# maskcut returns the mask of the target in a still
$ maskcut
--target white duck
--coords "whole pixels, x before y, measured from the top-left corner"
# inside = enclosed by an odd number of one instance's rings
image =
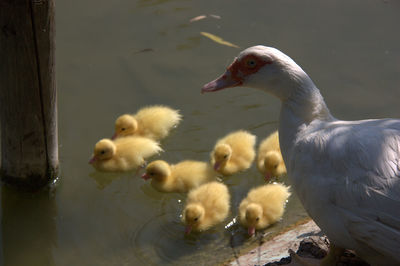
[[[334,251],[338,251],[338,247],[355,250],[359,256],[372,265],[400,265],[400,201],[400,120],[386,119],[351,121],[336,120],[330,113],[319,91],[307,74],[290,58],[276,49],[263,46],[254,46],[242,51],[222,76],[204,86],[201,92],[210,92],[230,87],[243,86],[261,89],[267,91],[280,99],[282,103],[280,115],[279,136],[283,157],[287,167],[288,175],[298,196],[309,214],[326,234],[332,243],[330,254],[323,264],[332,263]]]

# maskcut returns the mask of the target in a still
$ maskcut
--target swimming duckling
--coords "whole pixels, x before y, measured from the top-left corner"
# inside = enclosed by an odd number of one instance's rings
[[[186,226],[185,233],[189,233],[192,231],[204,231],[226,219],[230,208],[230,197],[228,189],[225,184],[216,181],[214,182],[206,183],[190,191],[188,194],[185,207],[182,214],[182,221]]]
[[[255,157],[255,148],[256,136],[255,136],[248,132],[243,130],[239,130],[231,133],[217,141],[213,151],[211,153],[211,163],[214,167],[215,170],[223,175],[231,175],[244,170],[248,169],[251,165]]]
[[[178,125],[182,117],[178,111],[166,106],[157,105],[155,106],[151,106],[145,107],[141,109],[135,114],[131,115],[129,114],[125,114],[117,118],[115,125],[115,131],[113,138],[129,136],[136,135],[142,136],[150,138],[154,140],[160,140],[164,138],[169,134],[170,130]]]
[[[260,172],[264,175],[266,181],[270,180],[272,176],[273,177],[279,177],[286,174],[286,168],[282,156],[279,143],[279,135],[278,131],[275,131],[262,141],[259,147],[257,159],[257,167]]]
[[[248,193],[246,198],[242,200],[239,206],[239,221],[243,226],[248,228],[248,234],[253,235],[256,230],[262,229],[278,221],[283,216],[286,201],[291,194],[289,191],[289,187],[283,186],[285,185],[274,183],[276,184],[268,184],[253,189]]]
[[[150,139],[142,137],[127,137],[125,138],[120,138],[113,141],[109,139],[103,139],[96,143],[94,150],[93,156],[89,163],[93,165],[94,168],[100,171],[111,172],[129,171],[145,165],[145,159],[161,152],[162,150],[158,143]]]
[[[141,176],[146,180],[151,178],[151,185],[157,190],[161,192],[187,192],[191,189],[199,186],[204,183],[216,180],[217,173],[213,169],[209,163],[191,160],[186,160],[173,165],[170,165],[166,162],[162,160],[157,160],[150,163],[146,168],[146,172]]]

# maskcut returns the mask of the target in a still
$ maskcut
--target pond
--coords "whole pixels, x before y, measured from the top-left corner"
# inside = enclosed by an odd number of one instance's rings
[[[261,91],[239,88],[201,95],[200,87],[220,75],[241,49],[258,44],[273,46],[288,54],[309,74],[321,91],[333,115],[346,120],[368,118],[399,117],[400,81],[400,35],[398,31],[400,3],[391,0],[318,1],[262,0],[246,1],[142,0],[130,1],[56,0],[56,57],[58,90],[60,177],[57,187],[52,193],[22,194],[2,187],[0,265],[216,265],[233,258],[233,247],[237,251],[257,240],[247,238],[245,229],[235,226],[224,228],[236,215],[238,205],[249,189],[262,184],[263,180],[254,165],[247,171],[224,179],[231,192],[231,213],[225,223],[203,233],[184,236],[184,228],[179,218],[186,196],[178,193],[164,194],[156,191],[135,173],[107,174],[96,172],[88,163],[95,144],[99,139],[112,136],[115,118],[124,113],[133,113],[143,106],[154,104],[164,104],[180,110],[184,118],[180,125],[161,143],[164,151],[158,158],[174,163],[186,159],[207,160],[216,140],[233,130],[246,129],[255,134],[259,141],[277,129],[280,102],[273,97]],[[304,218],[306,214],[296,197],[292,194],[282,221],[264,231],[274,233]],[[220,44],[204,36],[201,32],[211,33],[240,47],[236,48]],[[201,15],[206,17],[191,20]]]

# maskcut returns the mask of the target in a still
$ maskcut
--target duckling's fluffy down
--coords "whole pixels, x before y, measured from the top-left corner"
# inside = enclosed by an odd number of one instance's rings
[[[135,169],[145,164],[145,159],[146,159],[161,152],[162,150],[158,143],[150,139],[142,137],[136,136],[134,137],[130,137],[120,138],[113,141],[109,140],[107,145],[113,146],[114,153],[108,158],[104,159],[97,159],[92,163],[93,167],[100,171],[112,172],[127,171]],[[99,147],[95,147],[94,158],[100,155],[102,149],[96,149]]]
[[[276,222],[281,218],[283,214],[286,201],[291,194],[288,187],[281,184],[274,183],[276,184],[269,184],[257,187],[250,190],[245,199],[243,199],[239,206],[239,220],[242,225],[246,227],[250,226],[248,219],[246,219],[246,213],[247,209],[250,204],[254,204],[260,206],[262,210],[262,214],[259,218],[259,221],[254,224],[255,229],[262,229]]]
[[[182,220],[186,225],[191,227],[195,231],[201,231],[206,230],[215,225],[225,220],[228,214],[230,207],[230,195],[227,186],[224,184],[216,181],[204,184],[195,189],[191,190],[188,194],[185,207],[183,211]],[[197,206],[204,211],[204,215],[200,217],[197,221],[193,222],[192,217],[188,217],[188,209],[192,206]]]
[[[279,140],[279,135],[278,130],[272,133],[261,142],[259,146],[257,160],[257,167],[260,172],[264,175],[269,176],[274,176],[278,177],[286,173],[286,169],[284,161],[282,157]],[[266,165],[269,167],[266,170]],[[271,160],[268,162],[265,160]]]
[[[161,105],[154,105],[141,108],[136,114],[130,115],[124,115],[125,120],[129,118],[136,121],[136,130],[130,132],[129,134],[134,135],[138,135],[147,137],[156,140],[160,140],[166,137],[169,133],[172,128],[177,126],[181,120],[182,117],[178,110],[175,110],[169,107]],[[118,126],[118,120],[117,118],[116,129]]]
[[[151,178],[151,183],[154,188],[161,192],[187,192],[191,189],[195,188],[207,182],[214,181],[216,180],[217,173],[213,169],[209,163],[199,161],[189,160],[182,161],[176,164],[169,165],[166,161],[158,160],[150,163],[147,167],[144,177]]]
[[[238,130],[227,135],[216,142],[214,149],[211,153],[211,164],[214,165],[216,164],[215,152],[218,147],[222,145],[227,145],[231,148],[231,153],[230,157],[226,163],[221,165],[220,169],[216,170],[220,173],[224,175],[231,175],[249,168],[254,160],[256,154],[255,151],[256,136],[244,130]]]

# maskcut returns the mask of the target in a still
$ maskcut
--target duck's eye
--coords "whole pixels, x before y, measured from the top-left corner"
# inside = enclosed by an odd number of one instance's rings
[[[101,150],[100,152],[101,154],[105,154],[105,150]]]
[[[278,166],[279,165],[274,165],[275,170]]]
[[[154,172],[150,172],[149,175],[154,176],[156,174]]]
[[[259,221],[261,219],[258,217],[257,216],[256,221]]]
[[[121,131],[125,131],[127,129],[125,128],[121,128]]]
[[[224,155],[223,157],[225,160],[228,156],[229,155]]]
[[[246,62],[246,66],[250,68],[254,68],[256,65],[257,64],[255,60],[253,59],[248,59]]]
[[[193,221],[198,221],[198,217],[197,217],[193,219],[195,220]]]

